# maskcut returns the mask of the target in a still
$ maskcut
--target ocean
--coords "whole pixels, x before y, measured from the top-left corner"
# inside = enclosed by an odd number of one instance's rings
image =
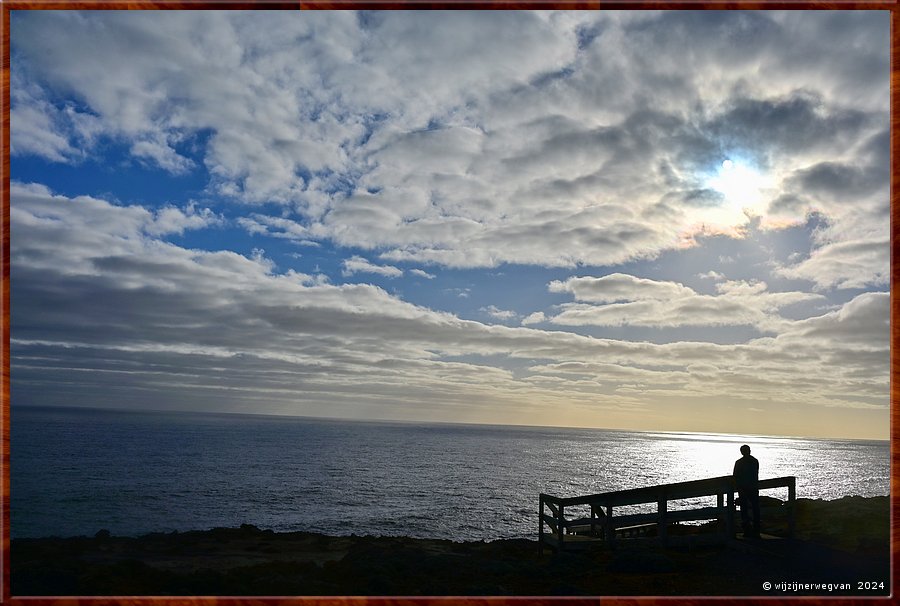
[[[121,536],[239,526],[245,523],[277,531],[312,531],[335,535],[403,536],[458,540],[492,540],[502,538],[537,538],[539,492],[570,496],[730,474],[741,444],[748,443],[760,462],[760,478],[796,475],[798,498],[834,499],[851,495],[873,496],[889,494],[889,441],[842,440],[614,430],[330,420],[256,415],[123,411],[12,406],[11,411],[11,537],[90,536],[102,528]],[[786,499],[786,488],[762,493]]]

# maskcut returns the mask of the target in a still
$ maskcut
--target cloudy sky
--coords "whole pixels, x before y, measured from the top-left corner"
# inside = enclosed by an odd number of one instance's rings
[[[12,11],[11,24],[12,403],[273,413],[355,418],[501,423],[820,436],[887,438],[889,417],[889,12],[222,12]]]

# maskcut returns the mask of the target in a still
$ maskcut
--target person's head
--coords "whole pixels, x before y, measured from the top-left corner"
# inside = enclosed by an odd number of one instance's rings
[[[749,455],[751,451],[750,447],[747,445],[742,445],[740,448],[740,452],[745,456]]]

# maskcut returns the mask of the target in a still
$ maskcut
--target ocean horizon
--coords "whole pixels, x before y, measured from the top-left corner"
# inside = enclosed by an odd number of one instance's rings
[[[570,496],[728,475],[743,443],[749,443],[760,462],[760,478],[797,476],[797,498],[835,499],[847,496],[879,496],[889,494],[889,441],[727,434],[397,421],[368,421],[251,414],[142,411],[90,408],[11,406],[11,537],[90,536],[102,529],[124,536],[249,524],[281,532],[310,531],[334,535],[403,536],[475,541],[508,538],[536,538],[538,493]],[[784,500],[786,488],[762,493]]]

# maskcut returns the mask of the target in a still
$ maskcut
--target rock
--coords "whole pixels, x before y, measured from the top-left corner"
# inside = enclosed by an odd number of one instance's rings
[[[105,529],[101,529],[93,536],[97,539],[102,539],[100,540],[109,539],[111,535],[111,534],[109,530]]]

